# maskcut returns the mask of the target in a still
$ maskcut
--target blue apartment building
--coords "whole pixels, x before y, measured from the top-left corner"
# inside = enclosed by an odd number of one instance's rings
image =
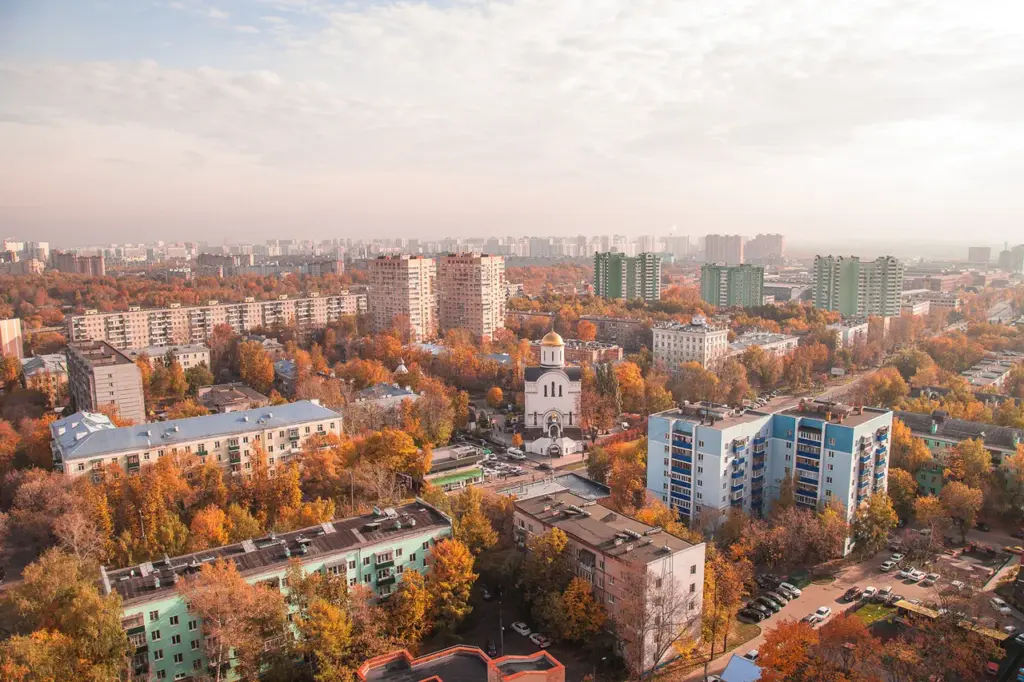
[[[647,476],[647,488],[691,525],[703,514],[722,516],[734,507],[756,516],[766,513],[777,496],[784,478],[793,478],[797,505],[812,510],[836,500],[844,504],[850,521],[858,505],[874,493],[887,491],[890,432],[894,413],[888,410],[782,397],[756,410],[735,409],[709,403],[689,404],[649,416]]]

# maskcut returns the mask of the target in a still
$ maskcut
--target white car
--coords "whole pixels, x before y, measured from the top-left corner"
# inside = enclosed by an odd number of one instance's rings
[[[880,570],[883,572],[889,572],[897,567],[897,563],[893,561],[889,560],[884,562],[880,565]]]
[[[919,582],[923,580],[926,576],[924,572],[919,570],[915,570],[910,573],[909,580],[912,582]]]
[[[959,580],[954,580],[949,584],[957,590],[962,590],[966,587],[965,583]]]
[[[831,614],[833,610],[829,607],[825,606],[821,606],[815,611],[815,615],[819,616],[823,620],[827,619]]]
[[[551,640],[545,636],[539,633],[533,633],[529,635],[529,639],[537,646],[542,649],[545,649],[549,647],[551,643]]]
[[[753,649],[744,654],[744,658],[745,658],[751,661],[757,661],[759,657],[759,652],[757,649]]]
[[[515,622],[510,626],[513,630],[521,635],[525,636],[529,636],[531,632],[530,628],[523,622]]]
[[[901,561],[905,558],[904,554],[900,553],[895,553],[890,557],[890,561],[897,563]]]
[[[911,575],[916,569],[912,567],[906,567],[899,572],[899,577],[903,579],[909,579]]]
[[[1006,602],[1000,598],[996,597],[990,599],[990,605],[998,612],[1002,615],[1011,615],[1012,611]]]
[[[778,586],[788,591],[797,597],[801,596],[802,591],[791,584],[787,582],[783,582]]]
[[[925,579],[920,583],[924,586],[930,586],[935,584],[940,578],[939,574],[935,573],[930,573],[925,576]]]
[[[867,586],[862,594],[862,599],[868,600],[872,598],[877,592],[877,588],[871,586]]]
[[[512,447],[506,450],[506,454],[511,458],[515,460],[526,460],[525,454],[517,448]]]

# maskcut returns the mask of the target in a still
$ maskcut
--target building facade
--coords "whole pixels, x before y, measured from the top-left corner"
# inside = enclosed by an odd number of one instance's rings
[[[733,356],[742,355],[749,347],[758,346],[770,355],[781,358],[793,353],[799,345],[799,337],[780,333],[758,332],[748,332],[737,337],[729,346],[728,355]]]
[[[744,256],[745,262],[766,265],[774,265],[783,263],[785,252],[785,239],[783,234],[758,234],[744,246]]]
[[[757,516],[766,512],[777,497],[784,479],[793,480],[797,507],[814,509],[834,501],[843,504],[849,522],[860,503],[875,493],[887,491],[889,448],[889,435],[894,414],[890,411],[821,402],[787,400],[773,408],[771,403],[757,410],[735,410],[712,404],[687,404],[649,417],[647,491],[662,500],[691,525],[701,519],[716,522],[734,507]]]
[[[835,331],[836,335],[837,345],[842,348],[848,348],[860,343],[867,343],[870,325],[866,319],[853,319],[827,325],[827,328]]]
[[[451,536],[451,519],[422,499],[411,504],[380,510],[361,516],[341,519],[291,532],[252,539],[239,543],[109,571],[101,568],[100,583],[104,594],[115,592],[122,598],[122,625],[135,648],[131,663],[131,681],[205,679],[208,670],[202,619],[190,611],[176,585],[197,571],[206,563],[213,560],[233,561],[246,582],[272,585],[284,591],[289,560],[298,558],[307,574],[316,572],[346,577],[349,586],[364,585],[379,599],[393,593],[405,572],[427,572],[434,545]],[[230,681],[238,679],[232,669],[222,679]]]
[[[599,342],[619,345],[628,351],[635,351],[645,344],[645,338],[646,330],[645,323],[639,320],[595,315],[580,315],[580,321],[588,321],[596,326],[596,338]]]
[[[103,255],[85,256],[74,253],[66,253],[54,250],[51,255],[51,263],[54,269],[60,272],[74,274],[82,274],[92,276],[105,276],[105,260]]]
[[[0,319],[0,357],[14,357],[21,360],[24,356],[22,325],[20,318],[11,318],[7,319]]]
[[[699,640],[704,584],[705,544],[693,544],[631,518],[587,498],[567,490],[515,501],[513,520],[515,537],[525,546],[530,538],[556,527],[564,532],[568,540],[568,551],[573,574],[590,582],[596,600],[603,605],[616,628],[620,649],[630,663],[644,671],[664,662],[654,650],[652,639],[634,631],[638,612],[653,613],[654,618],[667,617],[675,620],[668,628],[675,632],[687,630],[694,640]]]
[[[46,396],[48,405],[52,407],[63,404],[68,392],[68,377],[66,356],[62,354],[45,354],[23,359],[22,364],[23,383],[27,389],[38,391]]]
[[[505,265],[503,256],[470,253],[446,255],[439,259],[437,278],[438,326],[441,333],[450,329],[467,329],[478,339],[490,340],[498,329],[504,328],[506,295]]]
[[[523,437],[526,449],[531,452],[555,457],[581,451],[583,438],[580,422],[581,381],[582,375],[580,367],[565,367],[565,345],[559,334],[551,332],[542,339],[540,365],[527,367],[524,373],[525,408]]]
[[[197,401],[212,412],[219,413],[227,413],[268,406],[270,402],[269,398],[253,390],[242,382],[231,383],[199,387],[197,391]]]
[[[1020,443],[1024,441],[1024,429],[997,426],[992,424],[951,418],[944,411],[938,410],[930,414],[899,411],[895,412],[895,417],[899,419],[910,429],[913,436],[922,439],[940,465],[944,465],[951,451],[962,441],[972,439],[981,439],[992,458],[993,466],[1001,465],[1006,458],[1015,454]]]
[[[618,345],[593,341],[582,341],[578,339],[565,339],[565,361],[569,364],[580,365],[607,362],[617,362],[623,358],[623,349]],[[540,364],[544,346],[541,341],[530,341],[531,361]]]
[[[968,247],[968,262],[972,264],[985,265],[990,265],[992,258],[992,247]]]
[[[404,255],[382,256],[369,261],[369,304],[371,311],[373,329],[377,332],[383,332],[393,327],[396,319],[407,321],[411,341],[422,341],[435,338],[437,334],[437,320],[436,265],[433,258]]]
[[[311,437],[330,434],[341,436],[342,416],[312,400],[269,407],[116,428],[104,415],[81,411],[50,424],[54,469],[70,476],[102,476],[103,467],[115,464],[131,474],[165,456],[180,457],[195,455],[197,464],[202,465],[210,458],[232,475],[250,475],[257,447],[265,452],[269,469],[290,461]]]
[[[729,354],[728,329],[711,326],[703,316],[695,316],[690,324],[673,323],[655,326],[652,330],[654,363],[661,368],[670,371],[676,371],[683,363],[696,362],[707,368],[716,367]]]
[[[76,411],[97,412],[104,408],[113,407],[120,418],[140,424],[146,422],[145,402],[141,374],[134,361],[121,351],[104,341],[82,341],[69,344],[66,351],[68,379],[68,389],[72,409]]]
[[[283,295],[273,300],[257,301],[250,296],[240,303],[221,303],[213,299],[205,305],[184,307],[173,303],[168,308],[144,309],[134,305],[127,311],[110,313],[88,310],[82,315],[69,316],[69,337],[71,341],[94,340],[105,341],[118,348],[124,349],[207,343],[215,326],[227,323],[235,333],[244,334],[257,327],[272,327],[293,324],[303,329],[321,328],[344,317],[366,312],[366,295],[351,293],[323,296],[315,292],[303,298],[293,298]]]
[[[606,252],[594,254],[594,291],[597,296],[610,299],[615,299],[655,301],[660,300],[661,292],[661,272],[662,266],[661,257],[652,253],[640,253],[636,256],[632,257],[619,253]]]
[[[164,362],[169,353],[182,368],[186,370],[204,363],[209,368],[211,364],[210,349],[200,343],[176,346],[152,346],[137,350],[131,350],[126,353],[133,361],[144,354],[148,357],[149,365],[154,368],[158,362]]]
[[[764,266],[738,265],[731,266],[706,263],[701,268],[701,296],[704,301],[716,306],[727,307],[737,306],[744,307],[762,306],[764,294]]]
[[[890,256],[880,257],[871,262],[863,262],[857,257],[816,256],[813,267],[814,289],[814,303],[816,307],[839,312],[843,315],[858,316],[876,315],[886,317],[899,315],[903,286],[904,266],[902,262]]]
[[[728,265],[738,265],[744,263],[744,238],[740,235],[716,235],[710,234],[705,236],[704,259],[705,263],[722,263]]]

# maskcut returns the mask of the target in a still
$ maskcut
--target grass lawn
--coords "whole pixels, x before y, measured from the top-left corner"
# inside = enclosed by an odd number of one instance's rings
[[[884,619],[896,611],[896,607],[890,607],[883,604],[873,603],[869,603],[857,610],[855,614],[863,620],[869,626],[877,621]]]
[[[745,644],[762,633],[759,625],[736,620],[730,633],[728,644],[728,652],[736,648]]]

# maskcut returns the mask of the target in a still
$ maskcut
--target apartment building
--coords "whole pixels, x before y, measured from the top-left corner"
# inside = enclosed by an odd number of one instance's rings
[[[528,655],[508,655],[493,659],[476,647],[461,644],[415,658],[405,649],[374,657],[355,670],[358,682],[504,682],[513,678],[518,682],[565,682],[565,667],[544,649]]]
[[[1009,351],[995,353],[991,352],[986,354],[985,358],[960,374],[972,388],[981,388],[997,392],[1003,392],[1006,382],[1015,366],[1020,363],[1024,362],[1024,353]]]
[[[232,475],[248,475],[252,467],[253,448],[261,446],[267,456],[269,469],[289,461],[310,437],[325,434],[342,435],[342,416],[314,401],[300,401],[269,407],[116,428],[104,415],[81,411],[50,424],[54,469],[70,476],[102,475],[101,468],[115,463],[129,473],[137,473],[142,466],[165,456],[195,455],[199,464],[204,464],[209,456]]]
[[[197,401],[212,412],[219,413],[228,413],[264,407],[270,404],[269,398],[253,390],[243,383],[236,382],[230,383],[199,387],[197,391]]]
[[[863,262],[857,257],[816,256],[813,267],[814,289],[814,306],[839,312],[843,315],[858,316],[876,315],[886,317],[899,315],[903,284],[904,266],[902,262],[890,256],[880,257],[871,262]]]
[[[127,351],[126,354],[134,361],[143,354],[147,356],[151,367],[155,367],[158,362],[164,362],[169,353],[184,370],[204,363],[209,369],[211,365],[210,349],[200,344],[188,344],[178,346],[151,346],[136,350]]]
[[[870,326],[866,319],[862,318],[858,319],[844,320],[840,322],[827,325],[827,328],[836,332],[837,345],[842,348],[848,348],[860,343],[866,343],[868,338]]]
[[[817,401],[775,399],[757,410],[736,410],[708,403],[688,404],[649,417],[647,480],[648,492],[666,503],[691,525],[702,517],[713,522],[734,507],[757,516],[768,511],[785,478],[794,482],[797,506],[812,509],[836,500],[844,505],[849,522],[859,504],[874,493],[887,491],[889,438],[893,417],[892,411]]]
[[[63,403],[63,399],[67,396],[68,374],[65,354],[44,354],[22,359],[22,366],[23,383],[27,389],[37,391],[45,395],[49,406],[54,407]]]
[[[745,262],[759,264],[780,264],[783,260],[785,252],[785,239],[783,234],[758,234],[744,245],[744,256]]]
[[[82,274],[92,276],[105,276],[105,261],[103,255],[86,256],[73,253],[68,253],[57,251],[53,251],[50,258],[52,267],[59,272],[75,274]]]
[[[764,267],[752,265],[726,265],[706,263],[701,268],[701,296],[704,301],[716,306],[727,307],[737,306],[750,307],[762,305],[764,296]]]
[[[70,343],[66,349],[69,394],[73,411],[96,412],[106,407],[115,407],[118,417],[140,424],[146,421],[145,402],[141,374],[133,359],[105,341],[83,341]]]
[[[968,262],[972,264],[985,265],[990,265],[992,258],[992,247],[968,247]]]
[[[0,319],[0,357],[14,357],[20,359],[24,358],[22,324],[20,318],[11,318],[7,319]]]
[[[618,345],[629,351],[639,350],[640,346],[644,344],[645,326],[643,321],[626,318],[620,318],[596,315],[581,315],[579,319],[594,324],[596,328],[596,341]]]
[[[244,334],[254,328],[293,324],[304,329],[321,328],[345,316],[366,312],[367,302],[365,295],[356,293],[322,296],[313,291],[305,298],[291,298],[284,294],[273,300],[257,301],[251,296],[238,303],[222,303],[213,299],[205,305],[184,307],[179,304],[172,304],[165,308],[144,309],[135,305],[123,312],[101,313],[96,310],[86,310],[83,315],[73,315],[68,318],[69,337],[72,341],[103,340],[120,349],[207,343],[215,326],[227,323],[235,333]]]
[[[435,338],[437,334],[436,266],[434,259],[403,254],[394,256],[382,256],[369,261],[369,299],[373,328],[377,332],[383,332],[391,328],[397,318],[407,320],[411,341],[422,341]]]
[[[372,513],[337,520],[291,532],[250,539],[243,542],[113,570],[100,568],[99,583],[104,594],[117,593],[122,601],[122,624],[135,651],[130,662],[132,681],[206,679],[209,662],[205,653],[205,637],[202,619],[191,611],[177,588],[179,582],[201,570],[202,566],[214,560],[231,561],[248,583],[269,585],[284,591],[289,561],[299,560],[305,572],[344,576],[350,586],[363,585],[381,599],[392,593],[406,572],[427,572],[434,546],[452,534],[450,517],[420,499],[397,508],[375,509]],[[233,669],[220,679],[231,681],[239,679]],[[266,642],[267,649],[281,645],[280,639]]]
[[[506,294],[505,265],[503,256],[467,253],[441,256],[438,264],[437,279],[438,326],[441,333],[451,329],[467,329],[478,339],[490,340],[497,329],[504,328]]]
[[[636,612],[641,610],[653,615],[655,619],[672,618],[674,622],[666,628],[676,631],[689,630],[695,640],[699,640],[704,582],[705,544],[691,544],[658,528],[649,526],[569,490],[564,490],[514,501],[514,532],[518,542],[525,545],[531,537],[558,527],[568,538],[568,551],[573,572],[591,584],[595,598],[602,603],[615,624],[620,646],[628,661],[643,662],[638,667],[645,671],[663,662],[653,655],[651,638],[641,640],[632,629]]]
[[[714,235],[710,234],[705,237],[704,258],[705,263],[723,263],[727,265],[738,265],[744,263],[744,237],[737,235]]]
[[[899,411],[895,412],[895,418],[899,419],[909,428],[914,437],[921,438],[940,464],[944,464],[951,450],[964,440],[981,439],[992,457],[994,465],[999,465],[1008,457],[1016,453],[1018,445],[1024,441],[1024,429],[997,426],[992,424],[951,418],[945,411],[937,410],[930,414]]]
[[[901,309],[905,309],[909,306],[915,306],[922,303],[928,304],[928,310],[941,309],[951,311],[959,310],[963,301],[960,295],[954,292],[943,292],[920,288],[903,290],[900,295]]]
[[[636,256],[627,256],[621,253],[604,252],[594,254],[594,291],[597,296],[610,299],[615,299],[655,301],[660,300],[661,292],[661,274],[662,266],[661,257],[652,253],[640,253]]]
[[[780,333],[758,332],[749,332],[739,336],[729,345],[728,356],[739,356],[749,348],[755,346],[761,347],[768,354],[779,358],[784,357],[795,351],[799,344],[799,337]]]
[[[728,328],[711,326],[703,316],[695,316],[690,324],[675,323],[661,324],[652,328],[654,363],[661,368],[670,371],[677,370],[683,363],[696,362],[707,368],[716,367],[729,353]]]

